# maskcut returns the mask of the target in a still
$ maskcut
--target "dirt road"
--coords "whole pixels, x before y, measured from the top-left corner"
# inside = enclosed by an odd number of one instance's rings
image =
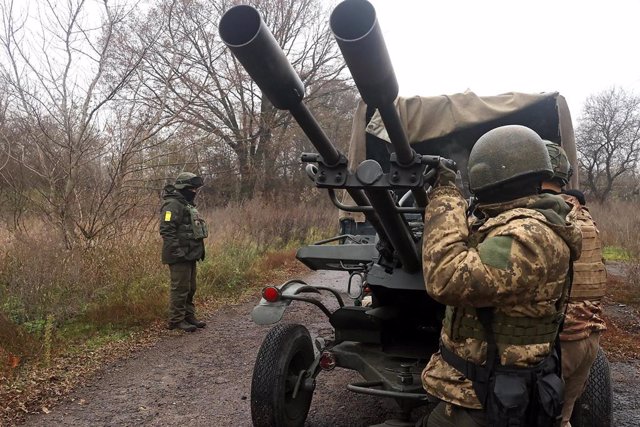
[[[208,327],[191,334],[175,334],[161,341],[152,348],[141,352],[132,358],[107,367],[85,386],[72,393],[64,403],[50,409],[50,413],[31,416],[27,420],[27,426],[160,426],[179,425],[202,426],[250,426],[250,387],[253,364],[261,341],[269,328],[254,325],[249,315],[257,297],[241,304],[223,308],[207,319]],[[381,422],[396,415],[396,407],[392,401],[354,394],[345,390],[346,384],[359,379],[358,375],[339,369],[320,375],[308,419],[307,426],[366,426]],[[640,372],[638,362],[612,363],[614,383],[616,418],[615,426],[630,427],[640,425]],[[305,324],[313,336],[326,335],[330,329],[325,317],[316,307],[294,303],[295,307],[286,314],[286,321]],[[346,277],[345,273],[323,272],[310,274],[306,279],[308,283],[329,286],[344,290]]]

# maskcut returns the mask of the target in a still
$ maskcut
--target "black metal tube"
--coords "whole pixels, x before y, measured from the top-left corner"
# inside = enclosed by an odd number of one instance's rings
[[[387,232],[381,220],[376,212],[374,206],[374,211],[364,211],[365,218],[369,221],[374,228],[378,234],[380,239],[385,242],[391,242]],[[347,189],[347,191],[350,196],[355,203],[360,206],[372,206],[367,196],[363,190],[356,189]]]
[[[330,26],[347,65],[366,104],[377,107],[384,104],[393,103],[398,93],[399,87],[376,16],[375,10],[371,4],[364,0],[347,0],[337,5],[330,16]]]
[[[284,300],[287,299],[295,301],[300,301],[309,303],[314,305],[321,309],[329,319],[331,317],[332,313],[323,303],[315,299],[292,295],[282,295],[280,298]]]
[[[341,154],[327,136],[306,106],[301,102],[290,107],[291,114],[302,129],[323,159],[328,166],[333,166],[338,164]]]
[[[407,225],[401,215],[397,214],[395,203],[388,190],[384,189],[368,189],[365,193],[379,218],[392,246],[396,249],[398,257],[402,264],[402,268],[408,273],[413,273],[421,270],[421,263],[416,246]]]
[[[365,0],[345,0],[337,6],[331,14],[330,25],[343,56],[359,91],[365,103],[378,109],[397,156],[397,160],[400,165],[408,165],[415,159],[415,152],[410,146],[406,134],[394,105],[399,89],[398,83],[392,65],[373,6]]]
[[[374,212],[374,207],[366,205],[360,205],[354,206],[346,205],[342,203],[338,200],[334,189],[329,188],[328,191],[330,199],[337,208],[346,212],[356,212],[365,214],[368,212]],[[415,206],[417,207],[400,207],[400,206],[395,208],[398,213],[424,213],[426,207]],[[426,192],[425,194],[425,200],[426,198]],[[336,237],[331,239],[337,239]]]
[[[313,286],[317,289],[321,290],[325,290],[333,294],[336,299],[337,299],[339,306],[340,307],[344,307],[344,303],[342,298],[338,292],[334,289],[328,287],[320,286]]]
[[[300,103],[304,96],[304,85],[270,31],[266,26],[257,10],[250,5],[239,5],[231,8],[222,17],[219,24],[219,31],[222,41],[226,44],[274,106],[279,109],[287,110]]]
[[[416,202],[416,206],[420,208],[423,213],[428,203],[428,199],[426,193],[426,192],[423,188],[415,189],[415,188],[411,190],[415,201]]]
[[[406,133],[394,104],[392,103],[381,105],[377,107],[395,151],[397,162],[401,165],[410,165],[413,161],[416,154],[414,150],[410,147]]]
[[[318,151],[327,165],[332,166],[338,164],[341,154],[326,135],[315,118],[303,103],[304,91],[304,85],[281,49],[270,30],[266,26],[259,13],[256,9],[248,5],[238,5],[228,10],[220,20],[219,31],[221,38],[244,67],[263,93],[276,108],[283,110],[289,110],[302,129]]]
[[[406,392],[372,388],[375,387],[384,387],[384,383],[381,381],[368,381],[364,382],[352,383],[347,385],[347,389],[352,392],[390,398],[401,399],[407,399],[423,401],[430,401],[428,394]]]

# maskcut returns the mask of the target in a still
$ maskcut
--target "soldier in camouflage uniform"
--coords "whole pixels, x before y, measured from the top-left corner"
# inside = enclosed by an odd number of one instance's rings
[[[171,281],[169,329],[178,329],[188,332],[192,332],[199,328],[205,327],[206,323],[196,318],[193,298],[196,291],[196,261],[203,260],[205,256],[204,239],[208,234],[206,223],[197,211],[194,201],[198,188],[203,185],[203,179],[192,173],[184,172],[179,174],[174,184],[165,186],[163,197],[164,201],[161,208],[160,233],[163,239],[162,262],[169,265]]]
[[[441,163],[425,215],[423,246],[423,265],[425,282],[429,296],[447,306],[441,334],[441,350],[433,355],[422,375],[423,385],[427,392],[441,400],[425,422],[428,427],[455,426],[488,426],[487,413],[471,379],[473,368],[488,363],[487,348],[494,348],[496,362],[503,366],[531,367],[548,358],[556,340],[562,311],[560,299],[568,287],[569,260],[580,255],[581,235],[577,227],[565,221],[571,208],[559,197],[540,193],[541,182],[553,173],[543,141],[534,131],[525,127],[512,125],[493,129],[480,138],[471,151],[468,164],[470,188],[477,198],[478,204],[469,224],[467,218],[467,203],[455,184],[455,173]],[[488,312],[483,308],[490,308],[493,342],[491,347],[478,313]],[[461,362],[465,367],[453,368],[454,360]]]
[[[566,194],[560,195],[573,206],[572,215],[576,217],[583,236],[582,255],[573,263],[573,280],[563,330],[560,336],[561,342],[563,374],[566,383],[565,400],[562,412],[562,426],[568,426],[576,399],[581,395],[599,348],[600,333],[607,329],[602,314],[601,300],[604,296],[607,274],[602,258],[602,246],[597,227],[584,203],[584,198]],[[553,177],[543,183],[543,193],[560,194],[569,181],[572,171],[567,155],[559,145],[546,141],[554,172]]]

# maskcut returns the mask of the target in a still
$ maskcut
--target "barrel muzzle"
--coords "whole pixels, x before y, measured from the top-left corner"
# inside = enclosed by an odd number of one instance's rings
[[[399,87],[377,18],[374,7],[367,0],[346,0],[336,6],[330,17],[330,26],[347,65],[362,97],[366,104],[375,107],[393,103],[398,94]]]
[[[300,78],[291,65],[273,35],[264,22],[256,9],[248,5],[239,5],[231,8],[222,17],[219,24],[219,33],[222,40],[229,48],[269,100],[277,108],[283,110],[291,110],[300,104],[304,96],[305,88]]]

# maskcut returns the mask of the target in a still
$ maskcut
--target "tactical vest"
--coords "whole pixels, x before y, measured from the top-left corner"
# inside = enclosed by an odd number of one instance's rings
[[[588,211],[583,208],[579,208],[577,217],[583,237],[582,244],[582,252],[580,258],[574,262],[574,274],[570,297],[570,301],[601,300],[605,292],[607,273],[602,258],[602,248],[599,233]]]
[[[191,220],[189,225],[185,226],[183,230],[185,237],[195,240],[201,240],[208,237],[208,229],[205,221],[200,215],[195,206],[188,204],[185,207],[189,212]]]
[[[492,319],[492,328],[496,343],[508,345],[526,345],[548,343],[553,343],[556,338],[564,317],[564,308],[571,280],[567,276],[561,296],[556,305],[556,312],[550,316],[539,318],[509,316],[499,312],[494,312]],[[458,342],[468,338],[472,338],[483,341],[487,341],[485,330],[477,315],[476,309],[472,307],[460,307],[446,306],[445,316],[443,320],[443,328],[451,339]],[[475,232],[468,237],[468,247],[476,248],[486,237],[486,233],[478,232],[477,229],[484,221],[474,224]],[[546,216],[545,210],[533,209],[538,212]]]
[[[562,312],[560,311],[543,318],[519,317],[509,316],[498,312],[494,313],[492,326],[496,342],[501,344],[512,345],[524,345],[550,343],[554,341],[563,316]],[[477,316],[476,309],[471,307],[457,307],[447,306],[443,323],[443,327],[449,337],[455,341],[462,341],[467,338],[472,338],[487,341],[485,331]]]
[[[561,369],[558,334],[564,317],[564,309],[568,292],[572,281],[572,263],[570,260],[569,268],[560,297],[556,303],[554,314],[543,318],[519,317],[505,315],[492,307],[479,308],[447,306],[443,323],[443,330],[455,341],[462,341],[466,338],[473,338],[487,342],[486,364],[475,364],[460,356],[440,342],[440,350],[443,360],[471,381],[477,397],[484,409],[488,425],[499,427],[543,427],[559,425],[563,401],[564,385],[561,376]],[[536,366],[521,367],[501,365],[498,344],[519,345],[541,344],[553,343],[552,351]],[[476,247],[485,237],[484,233],[476,231],[468,241],[471,247]],[[535,209],[549,219],[544,211]]]
[[[498,348],[497,334],[492,327],[497,323],[494,317],[496,313],[490,308],[479,308],[476,314],[479,322],[485,330],[487,345],[487,358],[485,364],[479,365],[469,361],[450,350],[440,341],[440,350],[443,360],[460,372],[463,376],[471,381],[477,397],[483,407],[488,425],[496,427],[540,427],[559,426],[564,396],[564,383],[561,377],[561,364],[559,356],[559,341],[555,339],[554,348],[538,365],[526,367],[504,366],[500,364]]]

